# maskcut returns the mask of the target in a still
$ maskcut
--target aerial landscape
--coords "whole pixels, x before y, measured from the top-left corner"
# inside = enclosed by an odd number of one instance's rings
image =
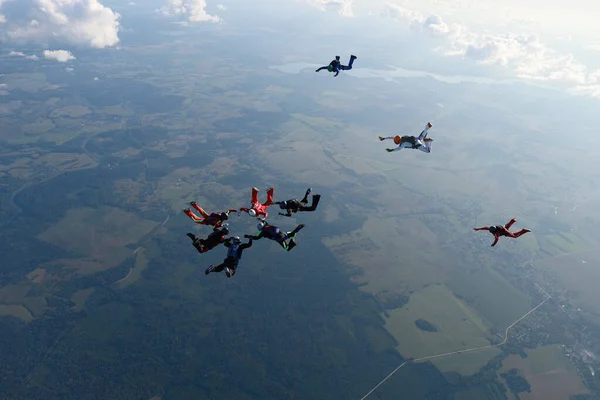
[[[600,42],[592,42],[600,30],[567,4],[549,8],[532,19],[526,5],[485,1],[474,7],[463,1],[295,0],[268,1],[212,0],[0,0],[0,255],[0,399],[143,399],[442,399],[580,400],[600,398],[600,292],[599,138],[595,124],[600,104]],[[272,186],[275,202],[302,197],[308,187],[322,196],[316,210],[282,217],[277,203],[270,207],[267,221],[287,232],[304,223],[292,252],[267,239],[257,240],[244,252],[235,275],[205,274],[207,266],[220,264],[228,253],[223,245],[199,255],[185,233],[206,237],[213,228],[193,223],[182,211],[195,201],[210,213],[250,206],[250,192],[256,187],[261,201]],[[430,121],[431,153],[409,149],[386,153],[392,143],[377,136],[418,135]],[[226,223],[232,236],[256,235],[257,219],[235,211]],[[502,237],[493,248],[494,235],[473,228],[505,224],[512,218],[518,219],[510,231],[532,230],[519,238]],[[356,54],[352,70],[314,72],[338,56],[344,66]],[[562,14],[571,36],[548,28]]]

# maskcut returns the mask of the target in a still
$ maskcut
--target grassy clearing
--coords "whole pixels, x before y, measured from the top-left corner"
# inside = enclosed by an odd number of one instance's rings
[[[448,281],[448,285],[455,293],[465,298],[470,299],[470,304],[493,325],[497,331],[502,331],[518,318],[524,314],[530,309],[531,299],[530,297],[516,288],[498,273],[490,267],[484,266],[478,268],[469,270],[461,270],[461,272]]]
[[[82,257],[88,258],[87,267],[92,265],[105,269],[113,267],[131,255],[131,251],[123,246],[134,243],[158,225],[154,222],[145,220],[134,214],[110,207],[102,207],[98,209],[84,208],[68,210],[64,218],[55,225],[39,235],[40,239],[64,248]]]
[[[62,171],[65,170],[72,170],[92,167],[98,164],[92,158],[85,154],[65,153],[50,153],[36,159],[36,164],[43,164],[43,167],[51,167]]]
[[[397,348],[404,357],[421,357],[491,344],[486,338],[491,327],[477,313],[455,297],[449,289],[443,285],[432,285],[412,295],[408,304],[401,308],[388,311],[390,316],[386,321],[386,329],[399,341]],[[442,359],[431,361],[439,368],[447,371],[452,370],[464,374],[471,374],[475,372],[497,353],[492,351],[465,356],[458,362]],[[425,332],[416,327],[415,323],[416,319],[424,319],[436,327],[437,332]]]
[[[148,264],[148,260],[146,257],[144,248],[140,248],[136,253],[136,257],[134,266],[130,272],[126,277],[116,283],[119,289],[123,289],[139,280],[143,271],[147,268]]]
[[[36,92],[42,89],[48,85],[45,74],[41,73],[17,73],[15,74],[10,74],[4,77],[3,82],[7,84],[10,89],[20,89],[27,92]]]
[[[548,345],[531,350],[526,350],[528,357],[524,359],[517,355],[510,355],[503,363],[500,372],[504,372],[514,368],[519,369],[525,378],[531,384],[531,393],[518,393],[523,400],[553,400],[566,399],[573,395],[587,393],[587,390],[578,375],[572,368],[562,352],[560,345]]]
[[[21,127],[23,133],[27,136],[38,136],[48,131],[52,130],[55,126],[51,119],[43,119],[31,123],[23,124]]]
[[[559,249],[563,252],[570,253],[582,251],[589,249],[591,247],[590,244],[585,241],[574,233],[568,232],[570,233],[560,233],[549,235],[544,235],[545,238],[549,243],[551,247]]]
[[[92,112],[88,107],[80,105],[70,105],[72,106],[67,106],[59,109],[52,112],[51,117],[64,116],[71,118],[79,118],[88,114]]]
[[[34,283],[42,283],[46,275],[46,269],[42,268],[36,268],[36,269],[32,271],[26,275],[27,279]]]
[[[85,288],[87,289],[82,289],[77,291],[71,296],[70,301],[74,302],[75,303],[75,307],[79,309],[83,309],[87,300],[92,293],[96,289],[92,288]]]
[[[541,260],[534,262],[537,268],[548,270],[556,277],[558,289],[559,288],[569,291],[572,303],[589,316],[597,321],[600,314],[600,295],[597,284],[600,279],[600,269],[597,268],[600,263],[600,250],[561,255]]]
[[[20,319],[26,322],[31,322],[34,318],[32,314],[25,307],[21,305],[8,305],[0,304],[0,316],[12,316]]]

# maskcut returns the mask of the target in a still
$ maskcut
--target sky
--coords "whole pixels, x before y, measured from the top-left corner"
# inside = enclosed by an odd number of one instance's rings
[[[20,43],[37,44],[42,48],[38,54],[26,54],[15,48],[9,49],[15,57],[28,57],[32,62],[41,59],[65,62],[76,60],[76,48],[86,47],[98,49],[117,47],[122,44],[119,33],[127,26],[127,19],[117,11],[133,9],[151,12],[162,18],[181,21],[187,24],[224,24],[237,9],[271,19],[281,17],[287,12],[291,15],[304,7],[307,11],[320,12],[333,22],[358,21],[373,28],[362,31],[364,36],[385,25],[390,29],[390,41],[403,38],[428,51],[431,56],[451,60],[463,60],[474,68],[487,71],[491,77],[500,73],[520,79],[552,85],[569,92],[600,99],[600,27],[594,19],[600,12],[600,3],[590,0],[556,0],[552,2],[533,0],[388,0],[257,0],[250,2],[244,0],[0,0],[0,37],[4,43],[16,45]]]

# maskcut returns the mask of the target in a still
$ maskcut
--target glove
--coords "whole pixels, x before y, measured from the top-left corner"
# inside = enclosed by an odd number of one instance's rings
[[[387,152],[393,152],[393,149],[386,149]]]

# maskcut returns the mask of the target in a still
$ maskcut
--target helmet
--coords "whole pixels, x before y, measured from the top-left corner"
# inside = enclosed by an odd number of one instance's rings
[[[398,134],[397,136],[395,136],[393,140],[396,145],[399,145],[401,142],[401,138]]]
[[[497,226],[491,226],[489,229],[489,230],[491,233],[495,233],[497,230],[498,232],[498,230]]]
[[[257,229],[260,230],[262,230],[264,228],[265,224],[263,222],[259,222],[257,225]]]
[[[236,236],[231,239],[235,242],[239,242],[238,243],[241,241],[239,236]]]
[[[223,227],[221,230],[221,233],[224,235],[228,235],[229,233],[229,229],[227,227]]]
[[[254,209],[250,209],[248,212],[248,213],[251,217],[255,217],[257,214],[255,210]]]
[[[221,220],[228,220],[228,216],[226,212],[222,212],[220,215]]]
[[[280,208],[283,209],[286,207],[287,203],[286,201],[281,201],[279,204]]]

